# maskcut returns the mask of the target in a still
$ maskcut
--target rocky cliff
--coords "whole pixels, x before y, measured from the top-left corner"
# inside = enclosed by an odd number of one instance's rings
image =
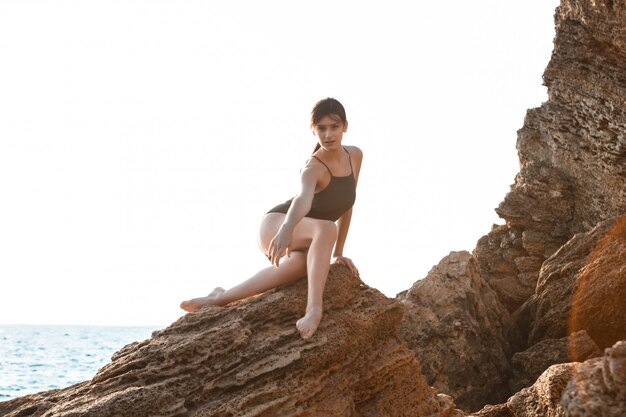
[[[555,13],[556,32],[553,54],[543,76],[550,100],[527,112],[523,127],[518,131],[517,148],[520,160],[520,170],[510,191],[496,210],[506,224],[494,226],[491,232],[479,240],[471,256],[465,255],[463,272],[446,258],[425,278],[399,297],[407,310],[400,332],[416,354],[428,382],[454,397],[458,405],[470,410],[484,404],[501,402],[504,397],[532,384],[550,365],[589,359],[626,337],[626,220],[620,218],[626,211],[626,2],[622,0],[563,0]],[[545,414],[508,406],[510,415],[565,415],[565,408]],[[623,399],[616,399],[621,415],[626,415]]]
[[[575,234],[589,230],[602,221],[623,213],[626,208],[626,67],[624,1],[587,1],[563,0],[555,15],[556,33],[552,57],[544,75],[544,82],[548,89],[549,100],[540,107],[527,112],[524,125],[518,133],[517,146],[521,167],[511,191],[496,210],[507,224],[497,228],[479,242],[475,252],[484,276],[498,292],[510,311],[516,310],[533,292],[542,263]]]

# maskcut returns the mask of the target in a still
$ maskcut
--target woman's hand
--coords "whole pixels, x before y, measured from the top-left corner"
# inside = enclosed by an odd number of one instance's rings
[[[281,227],[270,243],[268,250],[268,256],[272,265],[278,267],[281,257],[285,255],[290,256],[293,232],[285,227]]]
[[[351,259],[344,256],[336,256],[334,259],[334,263],[340,264],[345,266],[349,268],[350,271],[354,276],[359,277],[359,274],[358,270],[355,265]]]

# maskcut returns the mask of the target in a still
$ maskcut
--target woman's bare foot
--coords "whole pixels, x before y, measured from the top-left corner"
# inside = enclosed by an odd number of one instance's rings
[[[213,305],[218,306],[225,305],[221,299],[221,294],[225,291],[222,287],[217,287],[207,296],[184,301],[181,303],[180,308],[188,312],[193,312],[207,305]]]
[[[296,326],[300,333],[302,338],[306,340],[312,337],[318,327],[322,317],[322,308],[313,308],[308,310],[304,317],[303,317],[297,321]]]

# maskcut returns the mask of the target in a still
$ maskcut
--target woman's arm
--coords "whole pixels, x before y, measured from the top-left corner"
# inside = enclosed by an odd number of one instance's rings
[[[268,256],[272,264],[278,267],[281,257],[286,253],[289,257],[291,249],[293,231],[296,226],[305,216],[310,211],[315,189],[319,176],[319,171],[312,166],[308,165],[301,171],[301,189],[297,196],[293,199],[284,221],[276,235],[271,242],[268,249]]]
[[[295,227],[306,215],[310,211],[318,178],[318,174],[312,166],[306,165],[302,171],[301,176],[301,190],[293,199],[282,226],[288,228],[292,231]]]

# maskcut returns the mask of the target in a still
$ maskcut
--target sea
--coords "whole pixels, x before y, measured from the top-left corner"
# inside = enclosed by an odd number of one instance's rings
[[[110,361],[112,354],[131,342],[144,340],[150,337],[151,333],[161,327],[154,326],[128,327],[51,325],[47,326],[31,325],[0,325],[0,401],[4,401],[17,397],[36,392],[66,387],[92,378],[99,369]]]

